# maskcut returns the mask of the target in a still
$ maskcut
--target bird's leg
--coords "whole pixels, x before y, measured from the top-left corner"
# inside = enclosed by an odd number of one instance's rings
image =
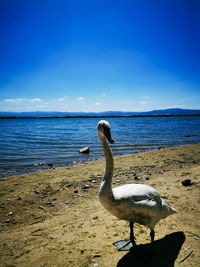
[[[155,234],[154,230],[151,230],[150,234],[151,240],[152,243],[154,240]]]
[[[134,223],[132,222],[129,223],[130,229],[130,239],[133,245],[133,247],[136,246],[135,240],[133,226],[134,228]]]
[[[134,226],[133,222],[131,222],[129,223],[130,229],[130,240],[123,240],[113,243],[118,250],[119,251],[128,251],[132,248],[130,247],[136,248],[137,246],[135,242],[134,232],[133,229],[133,224]]]

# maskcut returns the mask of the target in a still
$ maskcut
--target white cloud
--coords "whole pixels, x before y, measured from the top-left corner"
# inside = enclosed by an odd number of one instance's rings
[[[95,106],[99,106],[103,104],[99,102],[97,102],[96,101]]]
[[[25,98],[19,98],[15,99],[5,99],[4,102],[9,103],[18,103],[22,102],[26,100]]]
[[[68,97],[61,97],[63,98],[58,98],[57,101],[62,102],[66,101]]]
[[[80,97],[76,100],[80,101],[84,101],[86,99],[84,97]]]
[[[41,102],[43,101],[39,98],[33,98],[28,100],[30,101],[28,102],[38,102],[36,103]]]
[[[49,105],[38,105],[35,107],[40,108],[44,108],[48,106]]]
[[[16,99],[5,99],[4,102],[11,103],[16,103]]]
[[[62,102],[66,100],[65,98],[58,98],[57,101]]]
[[[189,108],[184,105],[172,105],[170,106],[157,106],[154,108],[161,110],[167,109],[180,108]]]
[[[141,105],[145,105],[149,102],[145,101],[140,101],[139,104]]]
[[[39,98],[32,98],[28,99],[24,98],[17,98],[15,99],[5,99],[4,102],[9,103],[19,103],[28,101],[29,102],[41,102],[43,101]]]

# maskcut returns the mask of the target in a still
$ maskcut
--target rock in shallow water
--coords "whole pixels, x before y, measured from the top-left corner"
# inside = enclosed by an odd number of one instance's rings
[[[89,153],[89,147],[84,147],[80,149],[79,152],[82,153],[86,153],[84,154]]]

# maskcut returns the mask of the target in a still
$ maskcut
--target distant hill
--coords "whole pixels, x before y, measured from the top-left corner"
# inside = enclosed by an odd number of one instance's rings
[[[44,111],[28,112],[0,112],[0,117],[10,117],[25,118],[35,117],[33,118],[42,117],[104,117],[131,116],[174,116],[195,115],[200,115],[200,110],[183,109],[175,108],[173,109],[155,110],[143,112],[133,112],[113,111],[109,111],[94,113],[96,112],[48,112]]]

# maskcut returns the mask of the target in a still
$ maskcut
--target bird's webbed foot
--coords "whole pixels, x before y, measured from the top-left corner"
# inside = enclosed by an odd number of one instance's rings
[[[117,248],[118,251],[128,251],[133,248],[133,245],[131,240],[122,240],[118,241],[112,244]],[[136,244],[135,245],[136,247]]]
[[[131,249],[137,248],[137,245],[135,241],[134,231],[133,229],[134,223],[132,222],[129,223],[130,229],[130,240],[123,240],[113,243],[113,244],[117,249],[119,251],[129,251]]]

